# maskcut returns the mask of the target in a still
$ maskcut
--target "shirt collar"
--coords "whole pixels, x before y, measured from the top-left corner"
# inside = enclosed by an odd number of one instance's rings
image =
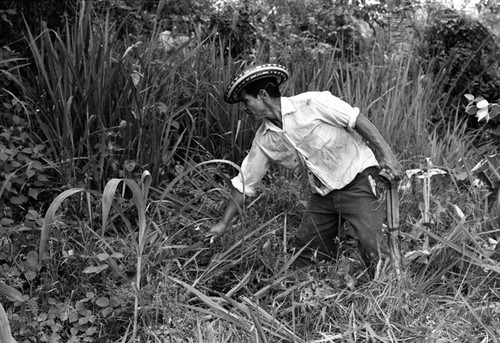
[[[282,117],[290,113],[295,112],[295,107],[290,99],[286,97],[281,97],[281,111]],[[269,120],[264,120],[263,124],[264,126],[264,133],[265,133],[269,130],[282,132],[283,131],[276,126]]]

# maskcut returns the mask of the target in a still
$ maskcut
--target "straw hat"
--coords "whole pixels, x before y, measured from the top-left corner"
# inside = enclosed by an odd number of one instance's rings
[[[276,64],[264,64],[248,68],[234,78],[227,88],[224,94],[224,101],[231,104],[239,102],[238,96],[241,90],[250,83],[257,80],[270,77],[275,77],[279,86],[290,77],[290,71],[284,66]]]

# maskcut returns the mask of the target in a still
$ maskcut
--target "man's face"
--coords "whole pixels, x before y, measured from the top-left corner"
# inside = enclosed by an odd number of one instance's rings
[[[260,95],[257,95],[257,97],[250,95],[243,90],[240,97],[242,103],[244,107],[244,111],[254,120],[259,121],[266,117],[266,113],[268,112],[268,108],[262,99]]]

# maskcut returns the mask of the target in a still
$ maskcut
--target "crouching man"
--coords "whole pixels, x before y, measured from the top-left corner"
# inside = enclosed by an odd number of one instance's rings
[[[218,235],[223,232],[244,202],[243,191],[246,196],[255,196],[255,186],[263,177],[272,162],[290,169],[303,168],[303,176],[307,177],[311,193],[294,241],[296,251],[306,247],[296,261],[296,266],[303,266],[318,261],[328,259],[344,221],[349,222],[357,235],[359,251],[367,267],[371,268],[378,262],[379,253],[386,250],[382,226],[385,210],[385,202],[381,201],[375,184],[380,168],[387,168],[396,176],[402,175],[402,168],[397,158],[378,130],[359,110],[326,91],[312,91],[289,97],[281,96],[279,86],[289,78],[290,72],[286,67],[275,64],[264,64],[247,69],[233,79],[225,91],[224,100],[229,103],[243,103],[245,112],[254,120],[261,123],[256,133],[251,148],[241,165],[241,173],[232,179],[232,198],[227,204],[222,219],[211,228],[208,235]],[[378,151],[379,161],[365,141]]]

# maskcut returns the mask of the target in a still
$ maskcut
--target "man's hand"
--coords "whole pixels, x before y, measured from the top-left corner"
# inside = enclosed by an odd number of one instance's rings
[[[404,170],[402,166],[395,155],[392,151],[390,151],[383,154],[385,155],[380,158],[379,164],[381,169],[387,169],[391,171],[393,175],[397,178],[402,178],[403,174],[404,174]]]
[[[237,190],[232,188],[230,199],[227,204],[224,213],[223,218],[216,223],[209,231],[205,236],[205,237],[210,239],[211,244],[216,237],[224,232],[227,228],[232,219],[240,208],[242,208],[244,204],[244,195]]]
[[[221,234],[227,229],[228,225],[222,221],[220,221],[214,225],[207,233],[205,236],[205,239],[209,239],[211,244],[212,242],[213,244],[214,239]]]

